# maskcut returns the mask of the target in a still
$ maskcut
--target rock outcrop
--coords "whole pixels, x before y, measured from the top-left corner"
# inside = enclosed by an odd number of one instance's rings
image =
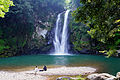
[[[118,79],[114,76],[107,73],[102,73],[100,74],[97,73],[89,75],[86,77],[90,80],[115,80]]]
[[[119,71],[116,75],[117,80],[120,80],[120,73]]]

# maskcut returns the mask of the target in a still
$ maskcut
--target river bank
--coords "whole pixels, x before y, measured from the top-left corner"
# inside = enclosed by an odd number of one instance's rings
[[[97,70],[95,68],[87,67],[64,67],[66,66],[63,67],[51,68],[46,71],[36,73],[38,74],[36,75],[33,74],[35,73],[34,70],[30,69],[32,70],[24,71],[17,72],[13,71],[0,71],[0,79],[3,80],[49,80],[48,76],[57,75],[55,76],[60,75],[58,76],[62,75],[60,76],[64,75],[68,75],[66,76],[71,75],[84,75],[93,73]]]

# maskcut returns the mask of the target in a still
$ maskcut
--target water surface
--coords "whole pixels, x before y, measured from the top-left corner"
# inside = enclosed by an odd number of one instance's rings
[[[91,55],[86,55],[80,54],[82,55],[60,55],[62,56],[58,55],[30,55],[20,56],[14,57],[4,58],[0,58],[0,69],[11,67],[11,68],[14,67],[22,67],[37,66],[35,65],[41,66],[45,65],[50,66],[60,65],[61,66],[89,66],[95,68],[99,69],[98,70],[98,72],[107,72],[113,74],[115,74],[120,71],[120,58],[112,58],[114,57],[109,58],[105,58],[105,56]]]

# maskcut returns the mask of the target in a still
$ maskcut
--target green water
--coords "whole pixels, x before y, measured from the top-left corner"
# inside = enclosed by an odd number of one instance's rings
[[[27,66],[25,67],[29,66],[33,66],[37,65],[39,66],[48,65],[46,66],[52,65],[52,66],[56,65],[71,66],[90,66],[98,69],[98,72],[107,72],[113,74],[115,74],[120,71],[120,58],[106,58],[103,56],[87,55],[65,55],[67,56],[63,55],[65,56],[49,55],[28,55],[24,56],[20,56],[7,58],[0,58],[0,67],[4,68],[9,67]]]

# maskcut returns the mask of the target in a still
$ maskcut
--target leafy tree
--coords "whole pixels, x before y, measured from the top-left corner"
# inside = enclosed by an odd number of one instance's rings
[[[9,7],[12,6],[14,6],[13,1],[9,0],[0,0],[0,17],[4,18],[5,13],[9,11]]]
[[[80,0],[80,4],[83,6],[78,7],[77,10],[74,11],[73,16],[74,16],[76,21],[81,22],[85,24],[90,27],[90,30],[88,32],[91,36],[93,38],[97,39],[97,40],[102,42],[107,45],[106,49],[109,50],[109,49],[111,50],[116,49],[116,48],[120,42],[119,43],[119,39],[118,36],[120,35],[116,35],[120,32],[119,24],[120,14],[120,0]],[[116,43],[117,41],[117,45]]]

